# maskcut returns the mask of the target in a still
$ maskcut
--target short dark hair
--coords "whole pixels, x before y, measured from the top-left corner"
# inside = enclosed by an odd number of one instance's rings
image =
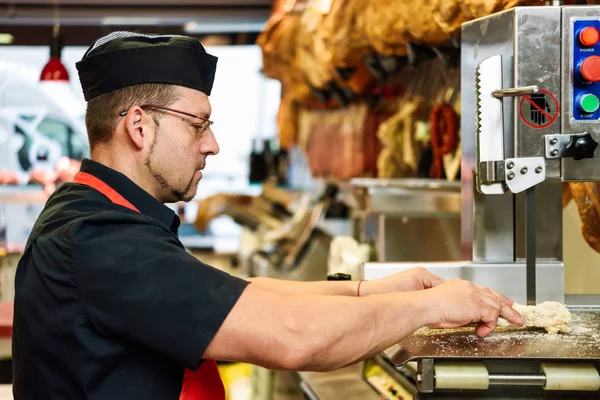
[[[85,118],[90,147],[93,150],[96,145],[100,143],[107,143],[111,140],[117,125],[120,113],[135,105],[150,104],[162,107],[167,107],[179,99],[179,92],[176,86],[169,84],[163,84],[151,83],[135,85],[112,91],[90,99],[87,105],[86,116]],[[150,109],[146,112],[152,112]]]

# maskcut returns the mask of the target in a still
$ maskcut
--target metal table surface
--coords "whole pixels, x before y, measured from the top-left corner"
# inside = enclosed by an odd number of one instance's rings
[[[600,361],[600,309],[591,307],[584,309],[571,309],[572,319],[570,323],[571,333],[551,335],[542,330],[527,328],[498,328],[489,336],[481,338],[476,335],[473,327],[453,329],[420,329],[383,353],[395,364],[401,365],[407,362],[422,359],[477,359],[504,360],[513,359],[539,361],[544,360],[567,361]]]

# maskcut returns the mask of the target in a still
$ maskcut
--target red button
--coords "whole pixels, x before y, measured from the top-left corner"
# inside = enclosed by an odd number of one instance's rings
[[[593,46],[597,44],[600,40],[600,32],[596,28],[592,27],[585,27],[580,31],[579,35],[579,39],[581,43],[585,46]]]
[[[590,56],[585,59],[582,63],[580,68],[581,76],[588,81],[592,82],[596,82],[600,81],[600,56]]]

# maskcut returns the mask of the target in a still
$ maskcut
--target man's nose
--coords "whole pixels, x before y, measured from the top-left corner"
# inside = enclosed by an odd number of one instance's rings
[[[213,155],[217,155],[220,149],[213,131],[209,128],[207,131],[202,144],[201,149],[202,154]]]

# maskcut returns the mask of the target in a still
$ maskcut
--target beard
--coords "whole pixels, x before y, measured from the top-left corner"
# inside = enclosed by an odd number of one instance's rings
[[[153,162],[153,154],[159,133],[158,130],[150,147],[149,153],[144,162],[145,165],[152,176],[160,186],[164,192],[168,194],[165,202],[176,202],[180,201],[187,202],[191,201],[194,197],[195,193],[191,193],[190,190],[194,182],[195,173],[191,178],[185,189],[179,190],[172,186],[164,176],[164,175],[157,171]]]

